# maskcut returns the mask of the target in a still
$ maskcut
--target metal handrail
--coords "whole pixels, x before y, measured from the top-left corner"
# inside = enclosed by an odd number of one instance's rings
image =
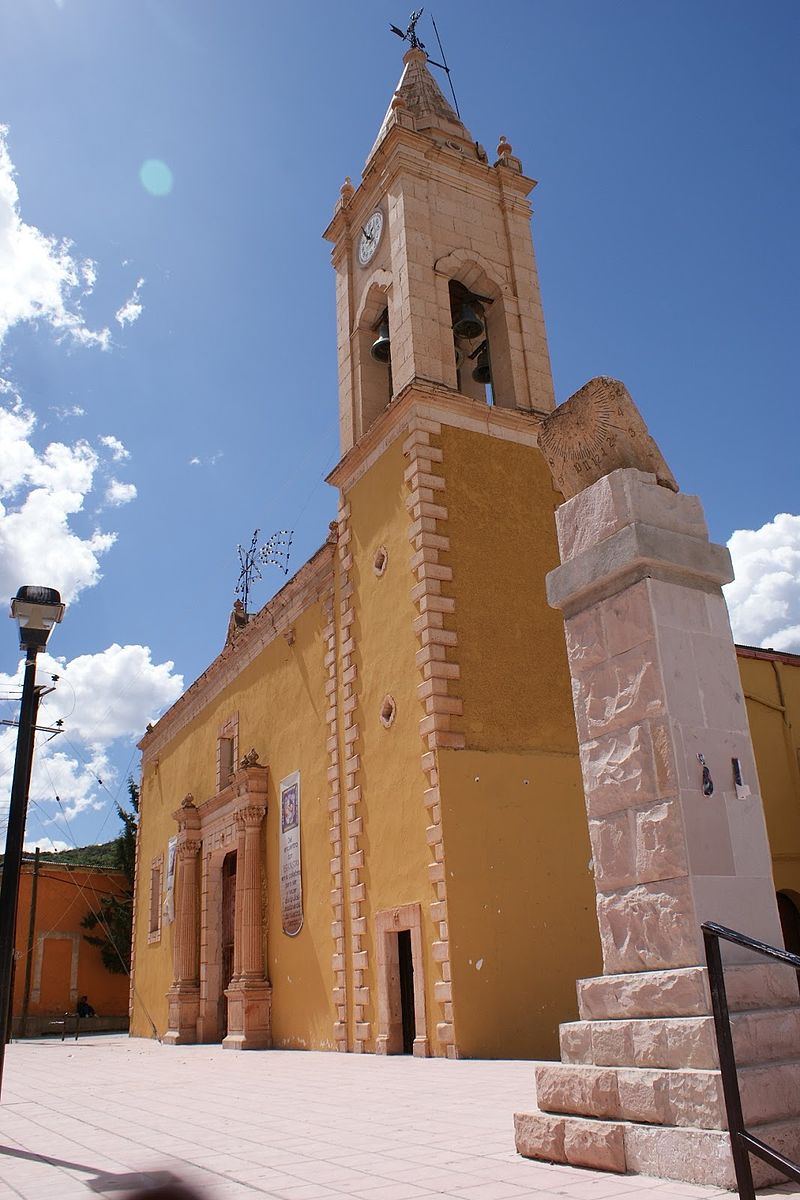
[[[719,939],[739,945],[763,956],[800,970],[800,956],[772,946],[713,922],[706,922],[701,925],[704,939],[719,1060],[733,1160],[740,1200],[756,1200],[749,1155],[754,1154],[796,1182],[800,1182],[800,1164],[789,1159],[750,1133],[744,1124]]]

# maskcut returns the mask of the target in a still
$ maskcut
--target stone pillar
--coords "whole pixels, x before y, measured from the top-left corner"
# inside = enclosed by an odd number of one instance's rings
[[[271,989],[264,972],[263,937],[263,918],[261,896],[262,853],[260,832],[266,809],[263,805],[249,804],[238,810],[236,816],[239,833],[237,859],[235,934],[234,956],[236,973],[226,993],[228,1004],[228,1031],[222,1046],[231,1049],[268,1048],[271,1044]]]
[[[246,826],[237,813],[236,821],[237,843],[236,872],[234,914],[234,934],[233,975],[231,981],[223,981],[226,985],[239,977],[241,973],[241,955],[242,939],[241,930],[243,907],[245,850],[246,840]]]
[[[168,1044],[181,1044],[197,1041],[197,1024],[199,1013],[199,949],[197,864],[201,841],[187,837],[185,830],[180,836],[177,844],[175,918],[173,933],[173,961],[174,981],[168,992],[168,1028],[163,1041]]]
[[[625,467],[602,477],[562,505],[556,514],[562,565],[547,577],[549,602],[564,612],[595,879],[604,976],[578,982],[580,1021],[561,1026],[562,1062],[536,1069],[539,1112],[515,1115],[518,1150],[527,1156],[622,1171],[633,1171],[731,1187],[734,1179],[714,1037],[700,923],[710,919],[778,946],[782,945],[764,818],[740,678],[721,585],[732,578],[727,549],[710,544],[700,502],[658,484],[656,475]],[[752,964],[744,954],[727,953],[727,977],[745,1118],[765,1141],[796,1157],[800,1148],[800,1064],[793,1061],[800,1024],[796,985],[787,969]],[[758,1185],[780,1177],[753,1159]]]

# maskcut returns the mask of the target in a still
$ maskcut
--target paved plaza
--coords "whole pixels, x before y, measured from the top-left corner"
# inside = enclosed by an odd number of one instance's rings
[[[422,1200],[445,1197],[461,1200],[612,1200],[666,1200],[727,1195],[715,1189],[634,1176],[624,1177],[522,1160],[513,1151],[512,1112],[530,1107],[533,1095],[533,1066],[527,1062],[452,1061],[297,1052],[228,1052],[217,1046],[162,1047],[155,1042],[115,1035],[70,1041],[43,1039],[9,1045],[0,1117],[0,1196],[39,1200],[68,1200],[93,1194],[121,1199],[138,1189],[156,1188],[172,1175],[191,1185],[207,1200],[269,1197],[278,1200]],[[787,1186],[761,1194],[800,1198],[800,1189]]]

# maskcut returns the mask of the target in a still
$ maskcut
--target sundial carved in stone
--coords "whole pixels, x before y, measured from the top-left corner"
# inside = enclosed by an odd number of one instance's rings
[[[630,467],[655,474],[659,484],[677,492],[679,487],[626,388],[620,381],[607,377],[595,377],[543,420],[539,433],[539,446],[552,472],[554,484],[568,500],[602,477],[619,468]]]

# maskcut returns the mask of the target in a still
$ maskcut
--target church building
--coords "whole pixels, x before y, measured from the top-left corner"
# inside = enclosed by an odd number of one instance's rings
[[[141,824],[138,838],[131,1032],[172,1043],[221,1042],[229,1048],[297,1048],[457,1057],[555,1057],[559,1024],[576,1014],[575,980],[601,970],[595,894],[562,615],[547,605],[545,577],[559,562],[553,511],[563,502],[537,444],[538,430],[555,401],[530,225],[532,181],[504,137],[492,162],[444,97],[419,47],[404,56],[404,70],[356,188],[346,179],[327,231],[336,278],[341,459],[327,480],[339,493],[338,516],[321,548],[259,612],[232,620],[225,649],[142,740]],[[799,658],[744,649],[738,658],[753,729],[775,871],[788,929],[800,921]]]

